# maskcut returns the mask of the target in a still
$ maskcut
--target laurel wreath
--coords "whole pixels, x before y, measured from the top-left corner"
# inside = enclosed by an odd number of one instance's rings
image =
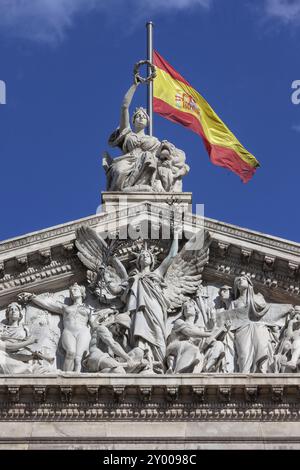
[[[148,60],[142,60],[138,62],[137,62],[134,67],[134,76],[137,82],[143,83],[147,83],[151,81],[153,81],[157,74],[156,71],[156,67]],[[151,71],[150,75],[145,78],[141,77],[139,73],[139,68],[143,65],[148,65]]]

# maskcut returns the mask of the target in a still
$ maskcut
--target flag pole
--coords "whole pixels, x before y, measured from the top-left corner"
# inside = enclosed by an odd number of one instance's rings
[[[154,135],[153,134],[153,81],[149,81],[147,87],[147,109],[149,117],[149,122],[148,131],[150,136]],[[147,59],[152,65],[153,61],[153,29],[154,25],[152,21],[150,21],[146,23],[147,33]],[[150,67],[148,65],[148,75],[150,75],[151,71]]]

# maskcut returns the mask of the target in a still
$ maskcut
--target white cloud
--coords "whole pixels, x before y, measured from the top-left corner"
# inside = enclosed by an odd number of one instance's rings
[[[125,7],[128,11],[132,10],[139,17],[144,16],[150,13],[156,14],[163,10],[175,11],[199,7],[208,8],[214,0],[0,0],[0,31],[7,33],[13,36],[44,42],[56,43],[62,40],[67,32],[72,26],[77,16],[88,13],[92,10],[105,12],[110,15],[114,15],[121,9]],[[122,16],[119,11],[118,16]]]
[[[88,11],[96,6],[98,0],[0,0],[0,26],[2,30],[9,33],[14,36],[36,40],[43,42],[55,42],[62,39],[66,30],[71,27],[74,19],[77,14],[84,11]]]
[[[208,10],[217,0],[0,0],[0,32],[16,37],[49,43],[56,43],[61,41],[72,27],[80,15],[85,15],[92,11],[106,15],[106,19],[120,21],[124,12],[127,12],[126,20],[132,26],[142,20],[150,19],[160,14],[171,14],[179,11],[197,9]],[[280,21],[285,24],[300,24],[300,0],[260,0],[261,10],[267,18]],[[130,16],[128,12],[133,12]]]
[[[300,0],[266,0],[265,7],[265,11],[268,17],[280,20],[287,24],[296,23],[300,23]]]
[[[152,8],[153,10],[159,8],[170,9],[170,10],[175,8],[178,9],[182,9],[189,8],[195,6],[201,6],[207,8],[212,4],[212,0],[146,0],[143,2],[139,1],[140,4],[146,5],[146,8]]]

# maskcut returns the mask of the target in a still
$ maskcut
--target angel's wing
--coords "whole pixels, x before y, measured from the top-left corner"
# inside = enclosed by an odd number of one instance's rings
[[[113,255],[111,248],[103,239],[96,231],[86,226],[81,226],[76,232],[76,239],[75,243],[78,250],[77,254],[81,262],[91,271],[98,274],[100,269],[110,267],[114,272],[114,274],[122,280],[128,277],[125,267],[119,259]]]
[[[198,233],[193,236],[184,246],[174,259],[168,269],[164,279],[167,286],[165,290],[165,295],[170,305],[170,309],[180,308],[187,295],[195,293],[199,285],[202,275],[203,270],[208,261],[209,255],[209,247],[211,242],[211,238],[209,232],[205,231],[201,239]]]

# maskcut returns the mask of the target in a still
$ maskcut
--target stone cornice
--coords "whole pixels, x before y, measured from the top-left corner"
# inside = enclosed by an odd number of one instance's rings
[[[21,248],[25,248],[34,249],[36,244],[46,243],[56,241],[56,244],[60,244],[59,238],[67,238],[71,241],[75,239],[75,230],[83,224],[101,228],[102,224],[119,219],[128,217],[132,218],[138,214],[151,214],[153,215],[161,213],[166,215],[170,214],[170,209],[162,207],[154,203],[144,202],[132,207],[109,213],[105,213],[91,216],[67,223],[39,231],[23,236],[0,242],[0,260],[5,257],[3,255]],[[283,239],[222,222],[213,219],[205,218],[205,225],[208,230],[216,234],[223,234],[237,240],[239,245],[243,241],[247,242],[267,248],[271,248],[282,252],[300,257],[300,243],[290,241]],[[191,214],[186,214],[186,222],[195,225],[199,222],[199,218]]]
[[[75,239],[75,231],[83,224],[91,226],[95,226],[102,221],[103,218],[107,216],[106,214],[98,214],[100,215],[91,216],[56,226],[31,233],[25,235],[0,242],[0,253],[8,253],[17,249],[27,247],[33,252],[37,244],[38,245],[44,242],[48,243],[60,237],[68,235],[68,239],[71,241]]]
[[[262,246],[260,247],[270,248],[295,255],[300,257],[300,243],[295,242],[273,236],[250,230],[233,225],[218,221],[213,219],[205,218],[205,227],[210,231],[218,233],[222,233],[230,236],[240,241],[246,241],[253,244]]]
[[[136,375],[118,376],[94,374],[75,375],[70,373],[58,376],[0,376],[0,421],[110,421],[133,421],[240,421],[300,421],[300,377],[295,374],[254,374],[250,375],[232,374],[221,375],[213,374],[166,376],[140,376]]]

